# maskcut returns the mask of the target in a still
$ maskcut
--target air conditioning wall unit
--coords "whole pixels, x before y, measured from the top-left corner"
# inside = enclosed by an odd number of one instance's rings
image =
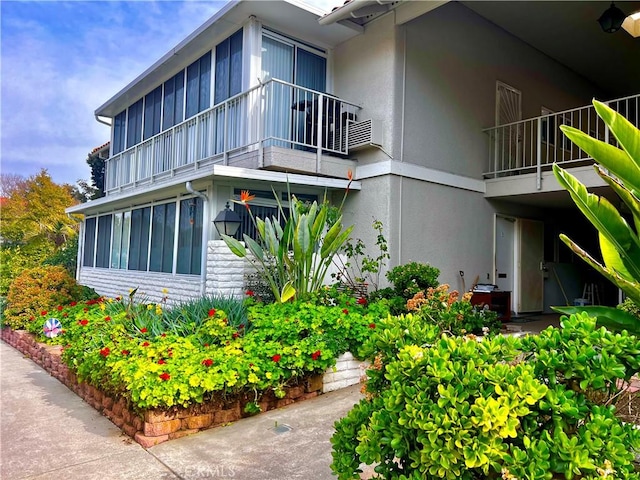
[[[348,151],[356,150],[371,147],[381,147],[383,144],[383,135],[382,122],[378,120],[367,119],[362,121],[354,122],[348,122],[347,131]]]

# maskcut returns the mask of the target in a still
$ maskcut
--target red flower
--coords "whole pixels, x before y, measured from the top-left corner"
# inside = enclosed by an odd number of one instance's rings
[[[213,360],[209,359],[206,359],[202,361],[202,365],[204,365],[206,367],[211,367],[213,364]]]
[[[147,333],[147,331],[148,331],[146,327],[142,327],[144,328],[140,329],[140,332],[143,333]]]
[[[149,342],[146,341],[140,346],[145,347],[146,347],[150,345]]]
[[[242,190],[240,196],[240,203],[244,204],[247,210],[250,210],[250,206],[249,206],[248,202],[254,199],[256,195],[250,195],[248,190]]]
[[[30,316],[30,319],[28,320],[33,321],[35,320],[34,316]]]
[[[84,307],[86,308],[83,308],[83,310],[85,313],[88,312],[88,308]]]
[[[106,316],[104,319],[105,322],[107,322],[111,321],[111,317],[110,316]]]
[[[347,309],[344,309],[342,310],[343,314],[347,315],[349,312]]]
[[[72,301],[70,304],[71,307],[73,307],[77,305],[77,302],[76,301]]]
[[[239,337],[241,335],[237,332],[235,332],[234,334],[233,332],[233,337],[234,339]]]
[[[206,343],[205,342],[204,347],[209,347],[209,345],[210,344]]]
[[[166,333],[162,333],[161,336],[161,337],[165,338],[163,337],[166,337]]]
[[[347,178],[349,181],[350,183],[353,179],[353,173],[351,169],[348,169],[347,174]]]
[[[115,297],[115,299],[116,301],[120,301],[122,299],[120,298],[122,297],[119,296]]]
[[[170,378],[170,374],[166,372],[163,372],[160,376],[159,374],[159,378],[164,381],[168,381]]]
[[[110,349],[107,347],[104,348],[100,350],[100,355],[106,358],[110,353]]]
[[[281,355],[277,354],[276,354],[272,356],[272,361],[276,362],[277,364],[281,359]]]
[[[61,306],[57,306],[57,310],[60,311],[64,310],[63,309],[63,307]]]
[[[66,317],[64,318],[68,317],[68,313],[64,312],[66,313],[63,313],[63,317]]]
[[[87,319],[83,319],[78,322],[81,326],[85,326],[89,323]]]
[[[213,317],[215,315],[216,311],[215,309],[210,309],[208,313],[209,318],[210,317]]]
[[[370,323],[369,326],[370,329],[375,329],[376,327],[375,323]]]
[[[361,305],[366,305],[367,303],[367,299],[363,297],[359,297],[361,298],[358,298],[357,303]]]
[[[130,351],[128,350],[122,350],[121,353],[123,356],[126,356],[130,354]]]
[[[237,327],[240,329],[244,329],[245,327],[245,325],[243,324],[241,324]]]
[[[41,311],[41,315],[44,316],[48,315],[47,314],[47,312],[48,311],[45,310]]]
[[[312,360],[317,360],[321,355],[321,351],[319,350],[311,354]]]
[[[247,296],[253,297],[255,294],[253,290],[248,290],[245,292]]]
[[[161,365],[164,364],[166,364],[166,361],[163,359],[159,359],[157,363]]]

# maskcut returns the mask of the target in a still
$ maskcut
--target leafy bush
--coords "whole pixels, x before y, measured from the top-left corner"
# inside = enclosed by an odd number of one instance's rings
[[[541,335],[522,338],[498,336],[478,341],[469,338],[441,335],[438,328],[410,315],[379,322],[378,327],[363,349],[374,362],[368,373],[364,399],[344,418],[336,423],[336,432],[333,437],[333,471],[341,479],[359,478],[360,464],[376,465],[374,470],[384,479],[504,479],[640,478],[633,465],[634,456],[640,449],[640,431],[616,417],[614,407],[599,404],[602,393],[613,399],[625,381],[640,370],[640,339],[626,333],[616,334],[595,327],[595,321],[583,313],[562,319],[562,329],[546,329]]]
[[[24,270],[11,284],[7,297],[8,306],[5,311],[4,323],[14,329],[26,328],[33,332],[40,329],[42,325],[34,321],[57,307],[68,304],[78,298],[82,294],[82,289],[63,267],[57,266],[46,266]]]
[[[40,266],[45,259],[51,254],[53,250],[49,245],[37,244],[32,245],[14,246],[0,246],[0,295],[7,296],[12,281],[26,269],[34,268]]]
[[[58,265],[64,267],[71,276],[75,276],[77,264],[78,242],[77,233],[70,238],[66,240],[64,244],[51,255],[43,261],[42,265],[51,265],[56,266]]]
[[[640,306],[631,299],[627,297],[623,302],[617,306],[617,308],[630,314],[636,316],[640,321]]]
[[[406,264],[397,266],[388,271],[386,275],[387,279],[393,284],[393,288],[385,288],[372,293],[370,299],[373,301],[380,299],[385,299],[389,301],[390,310],[393,315],[399,315],[407,312],[406,307],[407,301],[420,291],[425,291],[429,288],[434,288],[438,286],[438,277],[440,273],[439,269],[428,264],[417,262],[411,262]]]
[[[435,288],[428,288],[426,292],[418,292],[407,303],[407,310],[438,326],[441,331],[457,335],[471,334],[498,333],[501,328],[501,322],[497,320],[497,313],[487,309],[474,306],[470,303],[471,293],[465,293],[460,300],[458,291],[449,292],[449,285],[443,284]]]
[[[297,301],[292,303],[248,306],[246,324],[240,322],[234,325],[223,310],[212,308],[205,312],[206,300],[192,304],[179,307],[176,323],[187,322],[185,328],[172,330],[170,323],[164,323],[162,305],[133,303],[134,290],[128,299],[99,299],[64,307],[55,312],[65,332],[54,340],[64,345],[63,360],[77,373],[79,378],[128,399],[138,408],[165,407],[201,402],[218,393],[249,393],[258,397],[260,392],[272,389],[277,396],[284,396],[284,386],[298,382],[307,374],[323,371],[334,364],[336,357],[347,350],[357,352],[376,327],[376,319],[388,315],[384,305],[371,305],[351,298],[349,304],[317,305],[312,302]]]

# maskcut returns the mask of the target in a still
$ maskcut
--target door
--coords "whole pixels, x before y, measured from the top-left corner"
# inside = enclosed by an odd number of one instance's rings
[[[495,146],[495,150],[496,156],[495,160],[496,171],[501,170],[508,170],[522,166],[522,125],[513,123],[522,121],[522,112],[521,108],[522,98],[521,92],[513,87],[502,82],[498,81],[496,84],[496,126],[505,125],[505,127],[496,131]]]
[[[501,216],[495,216],[495,251],[494,255],[495,261],[495,273],[493,283],[498,286],[500,290],[513,292],[514,287],[515,269],[515,259],[514,255],[515,245],[515,226],[516,218]]]
[[[543,291],[544,279],[542,270],[544,259],[544,222],[518,218],[516,222],[517,236],[517,251],[516,256],[518,260],[517,269],[516,309],[518,313],[535,312],[543,311]]]

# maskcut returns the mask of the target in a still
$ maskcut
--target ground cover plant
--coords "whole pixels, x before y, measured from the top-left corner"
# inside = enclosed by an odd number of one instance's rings
[[[51,340],[63,346],[62,359],[81,379],[108,393],[127,398],[136,409],[166,408],[178,405],[186,406],[208,400],[216,395],[249,394],[256,398],[249,413],[259,411],[258,401],[262,393],[272,390],[278,398],[285,395],[284,388],[302,381],[309,374],[322,372],[334,364],[337,356],[350,349],[356,354],[370,333],[375,330],[377,320],[389,314],[384,303],[369,305],[364,298],[358,299],[345,295],[336,297],[323,293],[312,301],[297,301],[284,304],[254,304],[252,299],[239,305],[228,299],[210,298],[182,304],[170,309],[163,304],[136,302],[137,291],[132,291],[130,295],[113,299],[102,298],[56,306],[49,311],[41,311],[35,325],[54,318],[62,324],[60,334]],[[221,307],[235,311],[235,317],[229,316]]]
[[[625,332],[616,334],[595,325],[595,320],[583,313],[562,318],[562,329],[546,329],[538,336],[519,338],[502,336],[488,337],[480,341],[471,336],[445,336],[437,326],[411,314],[380,321],[363,351],[372,362],[364,392],[366,396],[346,417],[336,423],[336,432],[333,437],[333,472],[341,479],[359,478],[361,464],[375,465],[376,478],[393,479],[597,479],[640,479],[634,465],[634,457],[640,450],[640,430],[617,417],[613,401],[625,391],[628,380],[640,370],[640,339]]]

